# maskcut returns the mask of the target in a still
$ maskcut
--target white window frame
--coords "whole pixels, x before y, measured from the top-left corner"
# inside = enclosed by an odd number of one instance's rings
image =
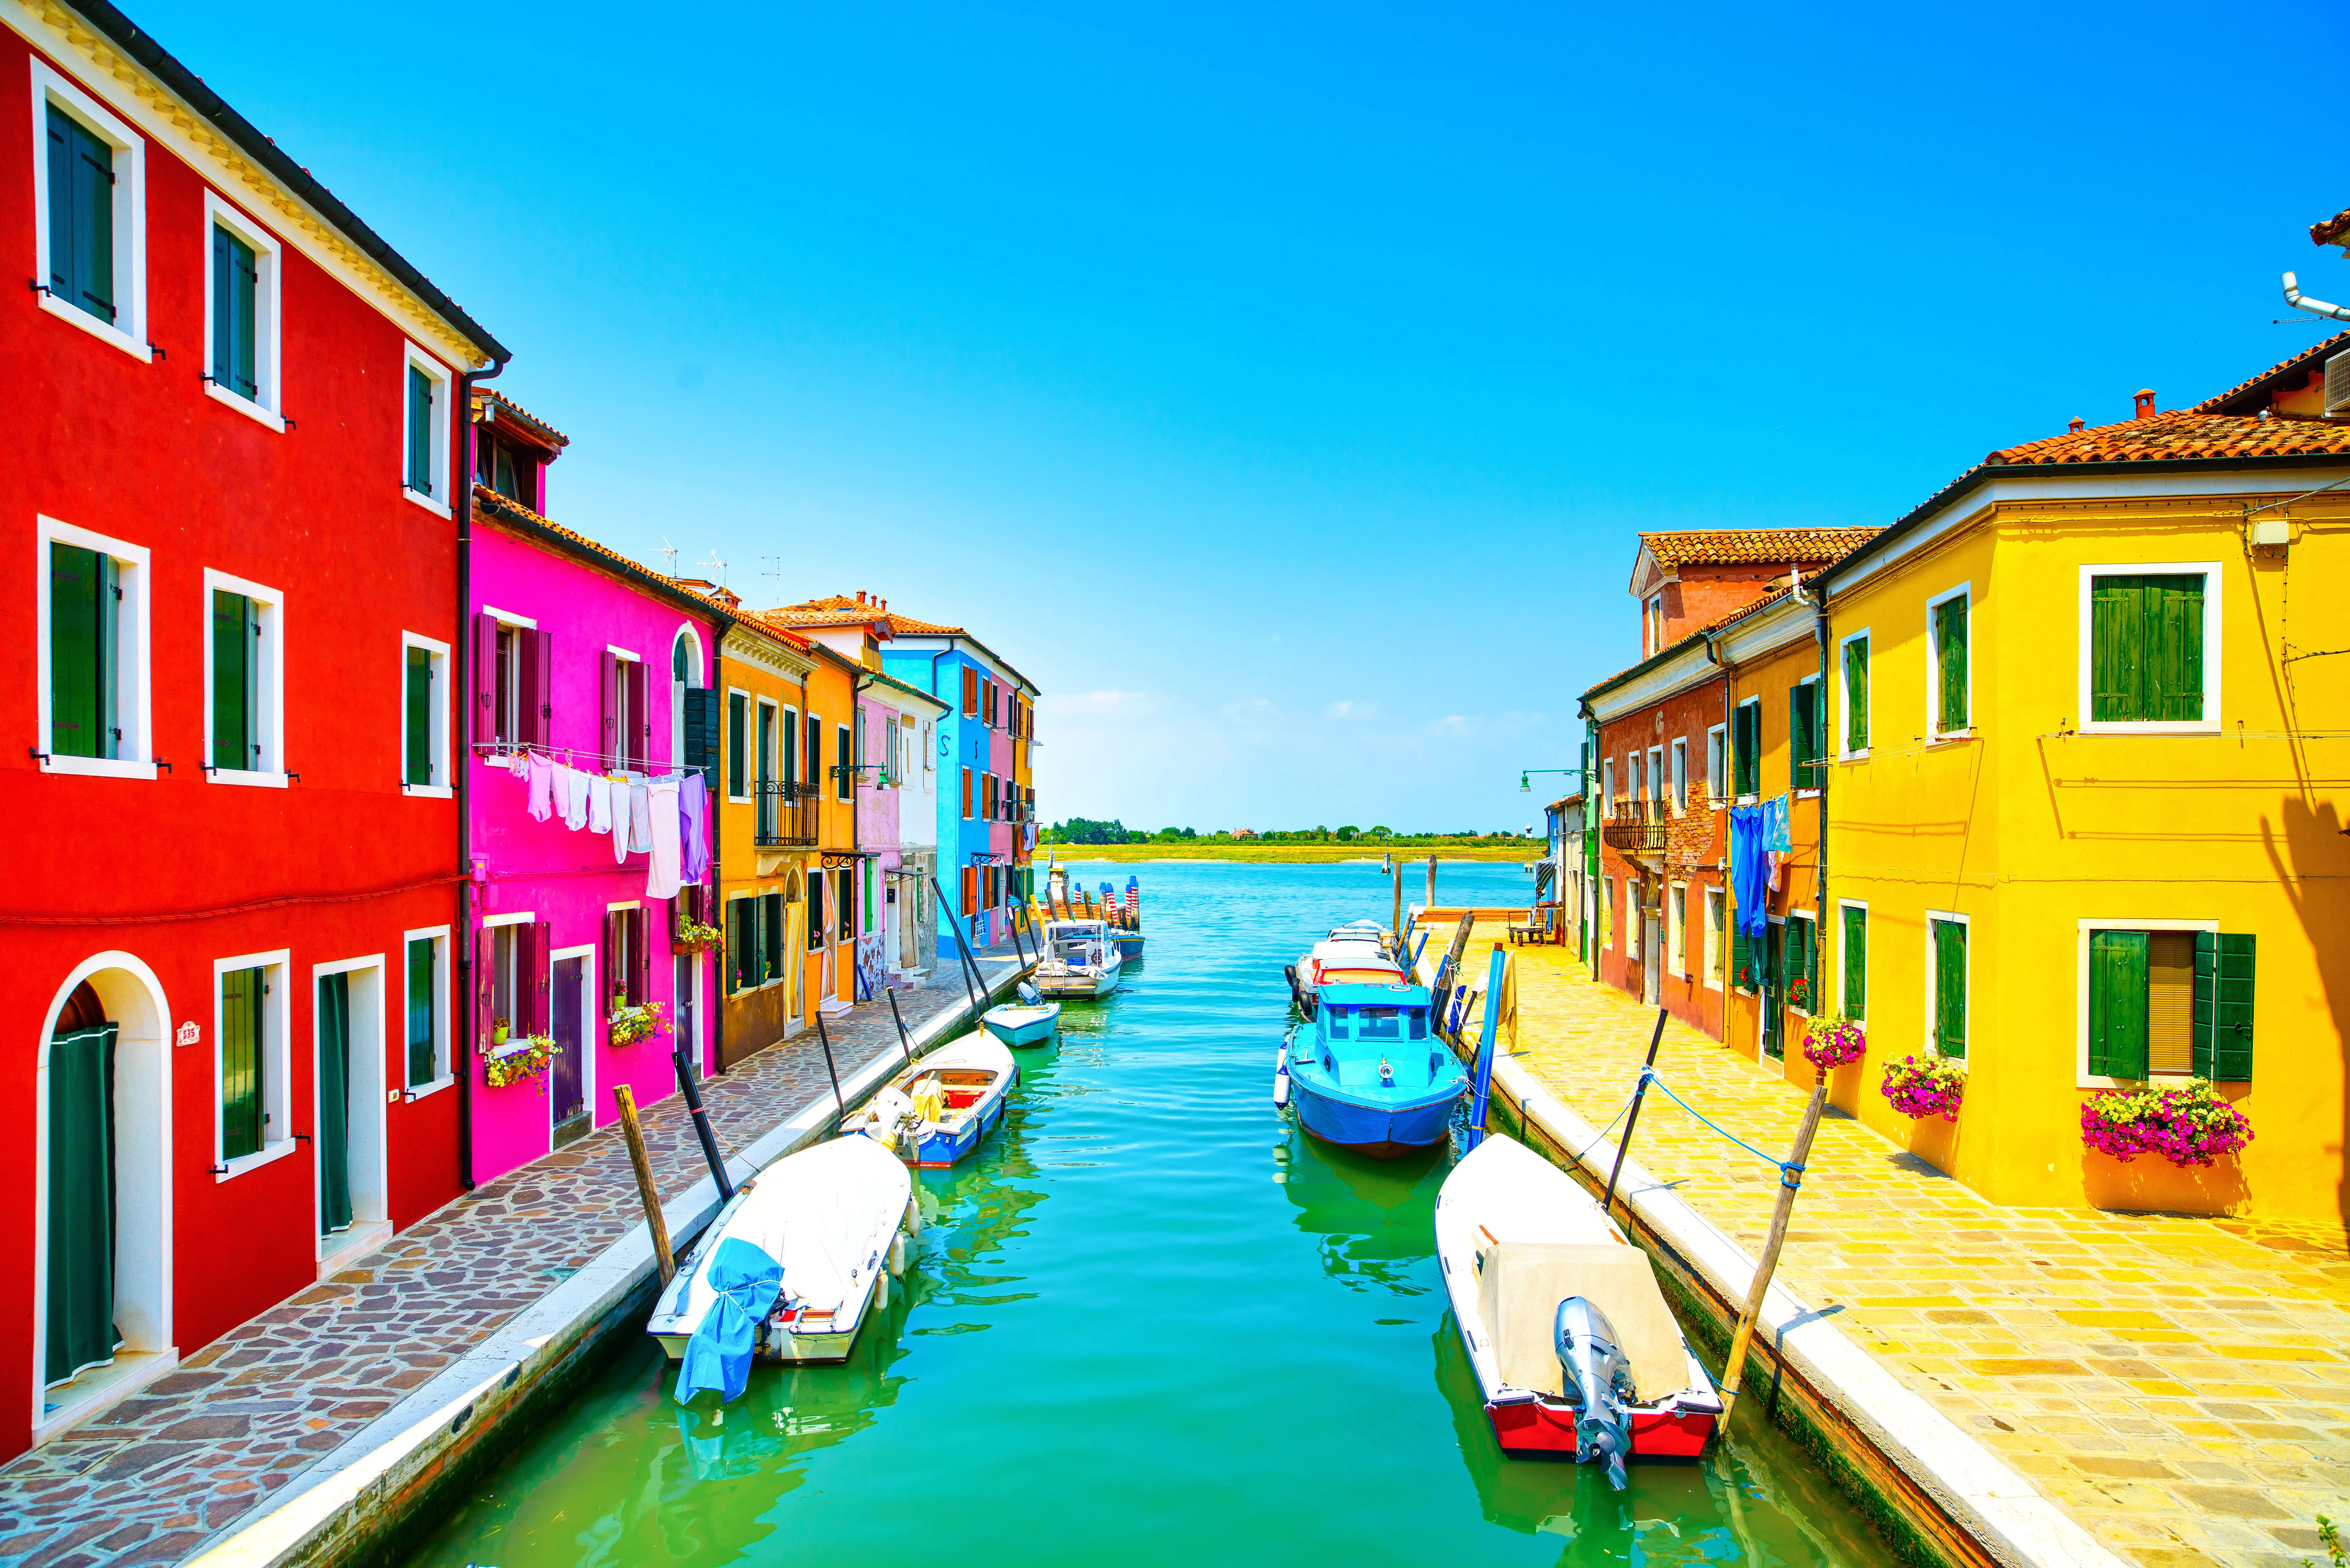
[[[452,416],[449,409],[455,384],[453,373],[441,360],[411,340],[403,339],[403,353],[397,379],[400,437],[395,471],[400,495],[443,518],[452,518],[450,439]],[[431,440],[432,495],[421,494],[407,485],[407,460],[410,437],[409,368],[421,369],[434,383],[434,416]]]
[[[2107,563],[2081,566],[2078,634],[2079,730],[2084,733],[2163,734],[2207,734],[2220,732],[2221,724],[2222,596],[2220,562]],[[2093,656],[2094,584],[2096,577],[2107,575],[2201,575],[2205,580],[2203,717],[2197,721],[2164,721],[2093,722],[2094,701]]]
[[[780,708],[779,730],[776,736],[779,745],[787,734],[790,738],[793,755],[799,760],[798,774],[793,779],[794,783],[805,783],[805,759],[799,756],[805,745],[805,732],[799,709],[785,703]],[[777,779],[786,777],[782,769],[782,757],[780,750],[775,761]]]
[[[1761,788],[1762,784],[1760,761],[1758,755],[1755,771],[1755,792],[1735,794],[1737,804],[1756,804],[1762,799]],[[1762,749],[1760,738],[1761,725],[1761,698],[1759,694],[1741,701],[1733,707],[1733,713],[1739,709],[1752,707],[1757,710],[1757,722],[1755,727],[1758,752]],[[1728,756],[1728,748],[1725,744],[1725,765],[1731,772],[1733,789],[1736,758]]]
[[[783,726],[790,722],[789,712],[775,698],[754,693],[745,743],[751,753],[745,775],[746,783],[754,792],[764,766],[766,777],[773,782],[784,782],[781,769],[781,742],[785,732]],[[758,740],[758,722],[762,709],[776,714],[770,727],[771,743],[766,756],[761,756]]]
[[[837,803],[845,803],[853,800],[859,775],[851,773],[832,780],[831,799]],[[846,736],[849,738],[851,763],[858,761],[855,734],[850,725],[837,722],[834,727],[832,755],[836,758],[839,755],[841,739]],[[827,776],[830,776],[830,769],[838,765],[836,761],[824,763]]]
[[[283,788],[289,783],[285,768],[284,596],[282,591],[205,567],[202,576],[203,774],[211,784]],[[212,676],[214,644],[212,597],[215,590],[244,595],[258,606],[260,627],[256,709],[263,732],[259,738],[263,762],[277,764],[272,768],[234,770],[215,767],[210,763],[213,726],[214,684]]]
[[[1615,913],[1617,898],[1616,890],[1617,878],[1604,876],[1600,879],[1600,894],[1599,926],[1602,950],[1615,950]]]
[[[720,721],[723,738],[721,773],[722,781],[730,778],[733,760],[731,719],[733,697],[744,698],[745,721],[743,743],[743,774],[746,790],[754,788],[756,777],[754,749],[755,744],[757,708],[760,703],[770,700],[751,690],[730,684],[723,689]],[[729,793],[723,797],[730,804],[749,805],[754,797],[749,794],[738,795]]]
[[[2141,919],[2096,917],[2077,920],[2076,991],[2076,1088],[2137,1088],[2158,1079],[2175,1079],[2179,1075],[2152,1074],[2145,1080],[2120,1078],[2089,1072],[2090,1026],[2090,941],[2094,931],[2116,929],[2155,932],[2220,932],[2222,923],[2214,919]]]
[[[1666,970],[1685,979],[1688,975],[1686,934],[1688,884],[1684,881],[1669,884],[1666,901],[1667,941]]]
[[[1615,778],[1612,756],[1602,759],[1602,780],[1601,801],[1603,815],[1613,812],[1615,805]]]
[[[446,642],[403,631],[400,636],[397,693],[400,729],[398,763],[402,791],[411,798],[452,799],[453,795],[451,769],[451,647]],[[411,649],[426,649],[432,660],[431,746],[432,784],[419,785],[406,781],[405,773],[408,746],[406,688],[407,655]]]
[[[920,727],[923,770],[926,774],[935,771],[935,757],[932,741],[932,722],[925,719]],[[926,791],[930,786],[926,784]]]
[[[1865,760],[1869,754],[1869,748],[1865,746],[1856,751],[1849,749],[1846,744],[1850,733],[1851,693],[1846,673],[1846,649],[1852,643],[1870,644],[1870,628],[1865,628],[1839,639],[1835,667],[1838,701],[1835,720],[1837,727],[1834,753],[1841,760]],[[1870,699],[1866,699],[1862,717],[1868,729],[1870,740],[1874,740],[1873,693],[1877,683],[1872,644],[1867,654],[1870,664]]]
[[[1954,922],[1969,928],[1966,947],[1966,973],[1962,986],[1968,1018],[1968,1056],[1964,1059],[1971,1068],[1974,1058],[1974,1036],[1975,1012],[1972,1006],[1971,974],[1975,950],[1970,927],[1970,916],[1950,910],[1928,909],[1921,928],[1924,949],[1921,1054],[1929,1060],[1940,1060],[1935,1039],[1935,1002],[1937,976],[1934,929],[1938,922]]]
[[[290,949],[214,960],[213,986],[212,1175],[217,1185],[291,1154],[296,1147],[291,1118],[291,1032]],[[226,973],[253,968],[264,969],[265,995],[261,1012],[265,1127],[277,1130],[276,1138],[265,1135],[260,1150],[229,1160],[224,1154],[223,1056],[224,1013],[222,981]]]
[[[153,781],[158,774],[152,745],[149,572],[150,550],[43,515],[36,515],[36,623],[34,628],[36,642],[37,742],[43,773]],[[53,719],[50,620],[50,544],[60,543],[101,553],[115,561],[121,598],[116,608],[116,709],[124,734],[119,749],[126,754],[111,758],[62,756],[47,753]]]
[[[1727,724],[1715,724],[1707,729],[1707,780],[1711,806],[1715,811],[1726,810],[1729,804],[1729,781],[1728,729]]]
[[[1670,787],[1673,808],[1677,814],[1685,813],[1688,806],[1689,772],[1688,767],[1689,749],[1687,737],[1676,737],[1669,743],[1670,767]]]
[[[1791,798],[1816,798],[1820,793],[1820,783],[1816,769],[1811,784],[1805,788],[1798,775],[1801,771],[1795,760],[1791,732],[1789,750],[1789,787]],[[1824,723],[1828,720],[1826,706],[1816,694],[1811,700],[1820,722]],[[1816,671],[1802,678],[1796,687],[1819,687],[1822,679]],[[1822,762],[1831,754],[1825,735],[1820,737]]]
[[[145,140],[64,76],[36,57],[31,61],[33,199],[36,299],[42,310],[146,362],[152,363],[153,350],[149,341],[145,259],[146,212],[144,172]],[[111,324],[51,295],[46,286],[50,276],[47,174],[47,107],[54,104],[114,149],[113,223],[117,320]]]
[[[247,214],[208,188],[204,191],[204,223],[202,244],[203,325],[202,384],[206,395],[277,432],[285,432],[281,375],[281,259],[279,241]],[[216,298],[212,236],[214,227],[224,228],[254,250],[255,261],[255,396],[250,400],[213,380],[211,358],[214,334],[213,303]]]
[[[1843,949],[1844,937],[1843,911],[1858,909],[1864,915],[1864,930],[1868,927],[1867,916],[1870,906],[1866,900],[1841,898],[1837,902],[1838,912],[1835,981],[1837,1016],[1849,1017],[1848,1000],[1844,992],[1846,974]],[[1863,976],[1865,992],[1869,989],[1870,972],[1870,954],[1868,950],[1874,943],[1864,940]]]
[[[1926,736],[1929,744],[1973,739],[1975,726],[1972,658],[1977,630],[1972,614],[1970,582],[1965,582],[1930,597],[1926,603],[1925,640]],[[1957,597],[1968,600],[1969,634],[1966,650],[1968,706],[1967,724],[1960,729],[1946,731],[1939,728],[1939,674],[1935,617],[1939,607]]]
[[[1725,938],[1730,925],[1725,888],[1708,884],[1704,888],[1703,981],[1706,989],[1718,992],[1724,989]]]
[[[1648,748],[1646,758],[1647,777],[1646,785],[1646,798],[1652,803],[1662,803],[1666,797],[1664,768],[1666,751],[1662,745],[1653,745]]]
[[[399,950],[401,1002],[400,1010],[398,1047],[401,1088],[399,1096],[402,1103],[412,1103],[455,1084],[452,1032],[452,927],[445,924],[403,931]],[[408,946],[413,941],[426,940],[434,942],[434,993],[432,1003],[438,1075],[422,1085],[407,1085],[407,1023],[411,998],[408,992]]]

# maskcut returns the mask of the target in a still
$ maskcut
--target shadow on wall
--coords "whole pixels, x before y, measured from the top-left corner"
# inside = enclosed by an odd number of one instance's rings
[[[1966,1111],[1962,1104],[1960,1109],[1961,1121],[1954,1122],[1938,1115],[1911,1119],[1906,1145],[1911,1156],[1946,1175],[1954,1173],[1957,1158],[1957,1148]]]
[[[2332,801],[2313,806],[2303,799],[2288,797],[2281,804],[2281,825],[2265,819],[2259,824],[2264,850],[2315,956],[2328,1015],[2337,1023],[2350,1015],[2350,845],[2339,810]],[[2350,1093],[2341,1096],[2342,1126],[2336,1149],[2350,1147]],[[2350,1213],[2350,1175],[2337,1181],[2337,1212]],[[2350,1079],[2350,1070],[2336,1081]]]

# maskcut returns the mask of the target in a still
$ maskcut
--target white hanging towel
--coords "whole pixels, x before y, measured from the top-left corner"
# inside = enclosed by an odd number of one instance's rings
[[[650,844],[646,897],[650,899],[666,899],[674,897],[681,885],[681,841],[680,784],[675,778],[652,782],[648,792]]]
[[[652,848],[650,793],[648,784],[638,782],[628,785],[628,823],[625,850],[629,853],[650,853]]]
[[[563,784],[567,792],[567,803],[564,819],[567,829],[577,832],[587,826],[591,805],[592,792],[592,776],[583,772],[567,767],[564,771]]]
[[[588,831],[598,836],[610,832],[611,814],[610,782],[600,775],[588,774],[586,778],[588,805]]]

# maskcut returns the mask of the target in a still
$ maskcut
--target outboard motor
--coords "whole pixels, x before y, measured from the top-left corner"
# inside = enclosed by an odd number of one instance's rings
[[[1042,999],[1040,993],[1032,982],[1023,979],[1017,989],[1017,995],[1020,1002],[1031,1007],[1040,1005]]]
[[[1578,1407],[1576,1460],[1581,1463],[1604,1462],[1611,1487],[1621,1490],[1627,1486],[1626,1461],[1632,1449],[1625,1405],[1634,1397],[1631,1372],[1611,1324],[1596,1306],[1586,1298],[1575,1295],[1560,1302],[1555,1322],[1555,1346],[1561,1364],[1565,1396]]]

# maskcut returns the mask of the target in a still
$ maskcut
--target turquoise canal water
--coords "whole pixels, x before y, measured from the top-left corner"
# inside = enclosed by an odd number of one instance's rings
[[[1380,1166],[1311,1144],[1270,1106],[1271,1068],[1287,1003],[1281,967],[1334,922],[1388,913],[1386,885],[1371,867],[1087,867],[1088,882],[1140,874],[1149,958],[1108,1002],[1068,1005],[1059,1045],[1022,1054],[1024,1079],[1004,1124],[975,1158],[952,1171],[916,1173],[928,1215],[902,1290],[842,1367],[754,1370],[749,1394],[721,1416],[709,1395],[681,1409],[672,1372],[649,1341],[629,1350],[464,1499],[411,1561],[437,1568],[752,1563],[1098,1565],[1200,1568],[1201,1564],[1709,1563],[1749,1568],[1889,1563],[1887,1547],[1787,1444],[1742,1410],[1736,1435],[1697,1465],[1638,1465],[1621,1495],[1594,1469],[1502,1459],[1485,1424],[1432,1260],[1431,1203],[1445,1169],[1440,1156]],[[1529,880],[1515,866],[1445,866],[1439,898],[1496,905],[1523,901]]]

